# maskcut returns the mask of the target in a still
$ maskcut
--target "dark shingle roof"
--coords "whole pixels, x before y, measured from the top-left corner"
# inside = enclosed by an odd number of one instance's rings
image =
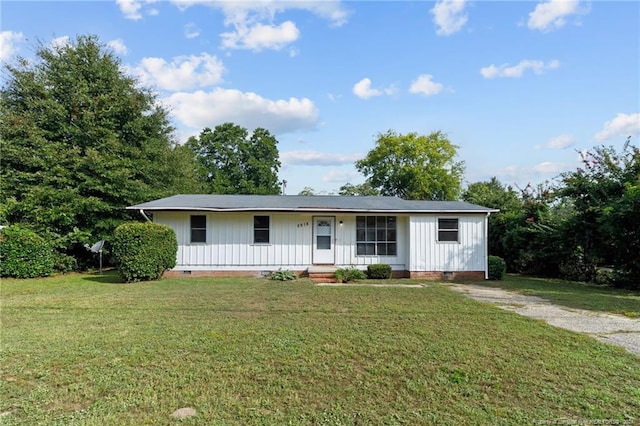
[[[460,201],[427,201],[405,200],[396,197],[356,196],[309,196],[287,195],[177,195],[128,207],[129,210],[166,211],[298,211],[321,212],[386,212],[429,213],[483,213],[496,212],[496,210]]]

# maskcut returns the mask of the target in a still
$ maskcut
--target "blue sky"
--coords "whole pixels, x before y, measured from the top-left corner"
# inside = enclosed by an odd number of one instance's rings
[[[278,138],[281,162],[280,179],[286,179],[288,195],[311,186],[318,193],[331,193],[347,182],[357,184],[365,181],[352,164],[372,149],[377,134],[392,129],[401,133],[443,131],[459,148],[458,160],[465,161],[467,184],[496,176],[502,183],[520,186],[541,183],[578,166],[579,151],[601,144],[621,147],[629,134],[636,145],[640,132],[640,2],[557,0],[536,2],[450,1],[427,2],[383,1],[215,1],[183,0],[162,1],[134,0],[100,1],[1,1],[0,58],[3,62],[32,56],[36,43],[64,43],[78,35],[95,34],[117,54],[126,70],[155,91],[170,110],[179,142],[228,120],[248,128],[265,127]]]

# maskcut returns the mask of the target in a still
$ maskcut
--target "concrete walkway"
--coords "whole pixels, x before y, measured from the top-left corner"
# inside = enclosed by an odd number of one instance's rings
[[[565,307],[555,305],[545,299],[533,296],[528,296],[500,289],[466,284],[448,284],[449,288],[462,293],[476,300],[495,304],[503,309],[515,312],[522,315],[543,320],[551,325],[577,332],[585,333],[603,342],[620,346],[632,353],[640,356],[640,318],[629,318],[624,316]]]

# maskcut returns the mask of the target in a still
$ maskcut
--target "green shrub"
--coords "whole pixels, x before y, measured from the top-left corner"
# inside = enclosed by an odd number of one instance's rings
[[[115,229],[111,243],[112,255],[120,275],[125,282],[133,282],[159,279],[165,271],[176,266],[177,240],[174,231],[167,226],[149,222],[130,222],[120,225]]]
[[[60,252],[54,249],[53,253],[54,271],[62,273],[67,273],[73,271],[78,270],[78,265],[77,261],[74,257]]]
[[[366,279],[366,274],[362,270],[358,269],[354,266],[350,266],[346,268],[341,268],[337,269],[334,276],[335,276],[336,281],[344,283],[357,280]]]
[[[54,262],[51,244],[31,230],[21,228],[15,225],[4,228],[0,233],[0,276],[4,277],[25,278],[30,278],[50,275],[53,271]]]
[[[283,270],[279,269],[278,271],[275,271],[270,274],[269,277],[271,280],[282,281],[294,280],[298,278],[297,277],[292,271],[288,270]]]
[[[491,280],[502,280],[506,271],[506,265],[505,261],[501,257],[495,256],[488,256],[488,278]]]
[[[390,265],[384,264],[373,264],[367,266],[367,275],[369,279],[390,279],[392,276],[392,269]]]

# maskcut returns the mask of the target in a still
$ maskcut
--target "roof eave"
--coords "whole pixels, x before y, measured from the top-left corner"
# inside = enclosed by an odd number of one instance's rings
[[[224,208],[202,207],[182,207],[178,206],[170,207],[154,207],[132,206],[125,209],[135,211],[143,210],[150,211],[191,211],[214,212],[250,212],[254,211],[267,212],[301,212],[312,213],[316,212],[327,213],[381,213],[424,214],[483,214],[500,212],[498,210],[492,209],[470,210],[455,210],[441,209],[419,210],[393,209],[367,209],[345,208],[324,208],[320,207],[286,208],[260,208],[256,207],[250,208]]]

